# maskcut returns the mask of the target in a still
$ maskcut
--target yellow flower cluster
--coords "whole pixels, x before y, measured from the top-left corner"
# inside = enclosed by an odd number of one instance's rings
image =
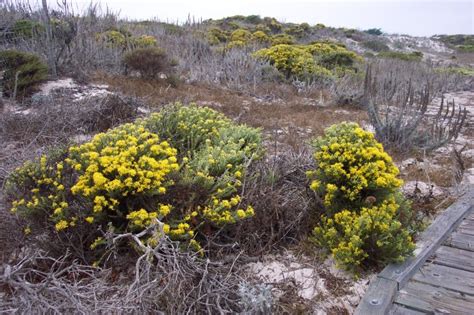
[[[356,268],[366,263],[376,263],[401,260],[413,250],[413,243],[407,230],[398,219],[401,210],[397,198],[402,201],[399,191],[402,181],[396,177],[399,172],[391,158],[383,149],[382,145],[376,141],[373,134],[364,130],[354,123],[342,123],[326,129],[325,136],[317,139],[313,144],[315,151],[314,155],[317,165],[317,169],[306,174],[311,178],[310,188],[316,192],[322,194],[326,213],[323,217],[320,225],[314,229],[315,241],[328,249],[339,263],[350,269]],[[366,206],[373,203],[373,207]]]
[[[70,148],[70,158],[65,160],[72,168],[82,171],[75,185],[71,187],[71,192],[75,195],[80,195],[93,200],[93,213],[99,213],[106,209],[113,210],[120,206],[120,199],[143,194],[148,195],[155,195],[164,194],[167,186],[173,183],[167,179],[168,174],[179,170],[176,156],[177,150],[171,147],[168,142],[160,140],[157,135],[146,131],[144,127],[136,124],[127,124],[108,132],[96,135],[91,141],[80,146]]]
[[[312,190],[324,193],[324,203],[327,209],[336,211],[345,205],[351,205],[362,202],[365,198],[371,195],[380,195],[380,190],[389,193],[399,188],[404,183],[398,178],[399,170],[393,163],[391,158],[383,149],[382,145],[376,141],[373,134],[364,130],[354,123],[342,123],[328,128],[324,137],[318,139],[314,142],[315,152],[314,157],[319,167],[314,171],[310,171],[306,174],[312,179],[310,186]],[[338,204],[333,204],[333,200],[338,200]]]
[[[28,192],[24,194],[24,197],[12,201],[11,213],[15,213],[19,212],[22,215],[34,215],[52,208],[51,220],[56,223],[56,228],[58,231],[68,227],[70,223],[65,224],[62,222],[66,215],[69,205],[66,199],[65,188],[62,182],[63,178],[64,164],[63,162],[48,161],[47,156],[43,156],[39,159],[39,163],[28,162],[22,167],[17,169],[8,182],[7,185],[17,181],[21,181],[27,183],[30,188]]]
[[[355,53],[346,49],[343,45],[329,42],[317,42],[306,45],[296,45],[285,43],[276,44],[272,47],[259,50],[253,56],[262,59],[267,60],[279,70],[288,77],[295,76],[303,80],[307,76],[315,75],[323,77],[331,77],[333,74],[333,70],[339,71],[351,68],[355,62],[363,60]]]
[[[352,211],[344,210],[335,214],[333,219],[324,216],[320,225],[314,229],[315,240],[318,244],[329,248],[338,263],[348,269],[356,269],[363,264],[371,263],[376,264],[383,263],[398,262],[402,261],[407,256],[411,254],[415,246],[409,233],[397,219],[397,211],[399,206],[396,202],[393,196],[378,206],[370,207],[363,207],[359,213]]]
[[[152,116],[143,123],[151,130],[158,132],[167,139],[180,151],[187,154],[182,160],[182,179],[180,184],[193,187],[198,187],[208,192],[207,201],[203,204],[194,205],[202,217],[217,225],[229,224],[253,215],[253,209],[249,206],[245,211],[239,207],[241,201],[238,192],[245,169],[243,164],[259,157],[261,153],[259,147],[261,142],[259,130],[243,126],[236,126],[231,121],[221,114],[208,108],[199,108],[193,104],[186,107],[177,104],[173,107]],[[178,229],[176,235],[181,233],[187,229]]]

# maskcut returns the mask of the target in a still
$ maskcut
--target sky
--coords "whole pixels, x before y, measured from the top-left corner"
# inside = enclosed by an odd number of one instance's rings
[[[312,25],[322,23],[328,26],[363,29],[374,28],[381,28],[384,32],[406,34],[417,36],[429,36],[437,34],[474,34],[474,0],[400,0],[396,1],[388,0],[255,0],[223,0],[217,1],[203,0],[99,0],[102,5],[106,5],[115,12],[120,12],[120,16],[138,20],[155,18],[162,21],[175,22],[183,22],[190,16],[198,20],[211,18],[216,19],[233,15],[249,15],[253,14],[274,17],[283,22],[306,22]],[[85,0],[72,0],[79,8],[83,7],[91,1]],[[57,0],[49,0],[53,4]]]

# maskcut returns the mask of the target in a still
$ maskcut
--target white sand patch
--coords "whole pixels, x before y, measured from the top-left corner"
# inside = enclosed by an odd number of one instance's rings
[[[74,101],[79,101],[88,98],[105,96],[113,93],[103,88],[97,88],[93,86],[88,86],[81,91],[73,94]]]
[[[272,287],[272,295],[277,299],[284,295],[284,284],[290,283],[295,286],[297,295],[311,306],[314,314],[326,314],[334,309],[345,310],[349,313],[353,313],[368,286],[368,277],[362,278],[356,281],[350,274],[337,268],[333,260],[328,258],[324,263],[316,266],[312,263],[306,263],[291,254],[283,256],[268,256],[261,262],[247,264],[244,268],[249,271],[250,275],[258,281],[258,283],[268,285]],[[335,286],[339,286],[338,290],[334,290]],[[334,284],[335,280],[339,284]]]
[[[56,90],[65,89],[72,89],[80,87],[74,82],[72,78],[64,78],[66,79],[61,79],[53,81],[50,81],[43,84],[39,87],[40,91],[35,94],[44,95],[48,95],[52,92]]]
[[[430,184],[420,181],[407,181],[402,188],[403,193],[407,196],[420,197],[435,197],[435,198],[444,196],[445,194],[441,188],[434,184]]]

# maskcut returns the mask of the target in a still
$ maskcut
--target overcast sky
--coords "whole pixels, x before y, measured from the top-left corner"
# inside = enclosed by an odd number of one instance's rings
[[[216,19],[237,14],[246,15],[255,14],[276,17],[279,21],[294,22],[307,22],[312,25],[318,23],[322,23],[331,26],[365,29],[374,27],[381,28],[385,32],[427,36],[437,34],[474,34],[474,0],[446,0],[442,1],[418,0],[400,0],[396,1],[378,0],[273,0],[222,0],[218,1],[200,0],[100,0],[101,3],[116,11],[120,11],[121,16],[136,19],[144,19],[157,18],[163,21],[178,22],[184,22],[188,15],[202,19],[212,18]],[[82,7],[91,1],[81,0],[73,0],[78,6]],[[52,3],[57,1],[48,0]]]

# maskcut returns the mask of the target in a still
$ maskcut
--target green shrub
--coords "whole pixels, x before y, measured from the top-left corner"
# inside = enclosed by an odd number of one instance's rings
[[[271,31],[269,27],[263,24],[258,24],[257,26],[256,24],[255,31],[261,31],[268,35],[269,33],[270,35]]]
[[[457,74],[463,76],[474,77],[474,70],[473,68],[463,67],[441,67],[439,68],[435,68],[435,71],[438,73]]]
[[[380,52],[377,56],[381,58],[396,59],[402,60],[405,61],[412,61],[417,62],[421,61],[423,57],[422,53],[417,51],[408,53],[401,52],[395,51],[383,51],[385,52]]]
[[[474,45],[457,45],[456,48],[457,49],[461,52],[467,53],[471,53],[474,52]]]
[[[134,123],[126,124],[96,136],[90,141],[33,162],[28,162],[12,174],[7,181],[6,190],[8,198],[12,201],[12,211],[28,221],[32,229],[49,230],[54,237],[68,240],[77,248],[82,246],[92,261],[100,258],[106,242],[101,231],[111,231],[115,233],[138,232],[159,221],[163,224],[162,231],[174,240],[178,240],[196,250],[200,249],[201,230],[209,234],[225,225],[234,223],[253,215],[252,206],[243,207],[240,192],[240,187],[249,163],[261,155],[261,143],[259,130],[241,125],[236,125],[224,116],[208,108],[200,108],[194,105],[187,107],[177,104],[165,108],[161,112]],[[159,239],[159,235],[145,235],[142,240],[153,247]]]
[[[304,36],[305,34],[305,30],[299,25],[293,25],[284,30],[284,31],[286,34],[294,36],[300,38]]]
[[[106,46],[113,48],[125,48],[127,43],[127,37],[123,34],[120,32],[116,30],[110,30],[96,35],[96,39],[99,41],[103,42]]]
[[[238,29],[234,31],[233,31],[230,36],[230,41],[240,41],[245,43],[252,39],[252,35],[249,30],[243,29]]]
[[[245,16],[245,21],[252,24],[259,24],[263,21],[261,17],[258,15],[250,15],[246,17]]]
[[[387,51],[391,50],[390,49],[389,46],[382,41],[378,40],[369,40],[361,43],[361,45],[365,48],[369,49],[376,52]]]
[[[27,39],[32,38],[39,35],[40,34],[44,33],[45,30],[44,26],[40,23],[32,20],[26,19],[21,19],[16,21],[15,22],[12,29],[12,30],[15,36],[18,37]]]
[[[412,218],[407,202],[403,198],[399,190],[403,182],[397,176],[399,172],[391,158],[383,149],[382,145],[376,141],[373,134],[362,129],[355,123],[343,123],[327,128],[324,136],[317,139],[312,143],[317,169],[308,173],[311,183],[310,188],[323,196],[325,211],[320,224],[314,231],[314,241],[331,252],[339,264],[348,269],[356,269],[367,264],[399,261],[412,252],[414,246],[408,229]]]
[[[142,77],[149,79],[157,78],[161,73],[167,74],[171,74],[173,70],[174,64],[172,60],[170,60],[168,56],[164,50],[158,47],[148,47],[146,48],[141,48],[133,50],[125,54],[124,58],[124,62],[126,66],[130,68],[131,70],[138,71]]]
[[[208,31],[207,36],[208,40],[211,45],[216,45],[220,43],[223,43],[227,42],[229,36],[228,36],[227,32],[224,31],[219,28],[212,28]]]
[[[295,41],[294,37],[288,34],[276,34],[278,35],[274,35],[270,38],[272,46],[284,44],[288,45],[292,45],[296,42]]]
[[[256,32],[252,33],[252,40],[256,42],[265,44],[269,42],[270,42],[270,38],[267,34],[262,31],[254,31]]]
[[[14,94],[15,84],[17,88],[17,97],[24,97],[32,92],[36,84],[46,80],[48,73],[48,67],[42,62],[38,56],[28,53],[12,50],[8,50],[0,52],[0,63],[2,66],[4,71],[1,83],[4,92],[6,96],[10,96]]]
[[[436,37],[442,42],[451,46],[466,45],[474,45],[474,35],[469,35],[457,34],[455,35],[437,35]]]
[[[383,34],[383,33],[380,28],[372,28],[370,29],[364,31],[364,32],[371,35],[375,35],[378,36]]]
[[[157,41],[155,37],[154,36],[146,35],[142,35],[138,37],[132,37],[130,41],[131,41],[131,45],[135,48],[140,48],[153,47],[157,45]]]
[[[266,26],[270,28],[271,32],[276,33],[280,32],[281,31],[283,27],[281,23],[278,22],[275,18],[265,17],[263,20],[263,22]]]

